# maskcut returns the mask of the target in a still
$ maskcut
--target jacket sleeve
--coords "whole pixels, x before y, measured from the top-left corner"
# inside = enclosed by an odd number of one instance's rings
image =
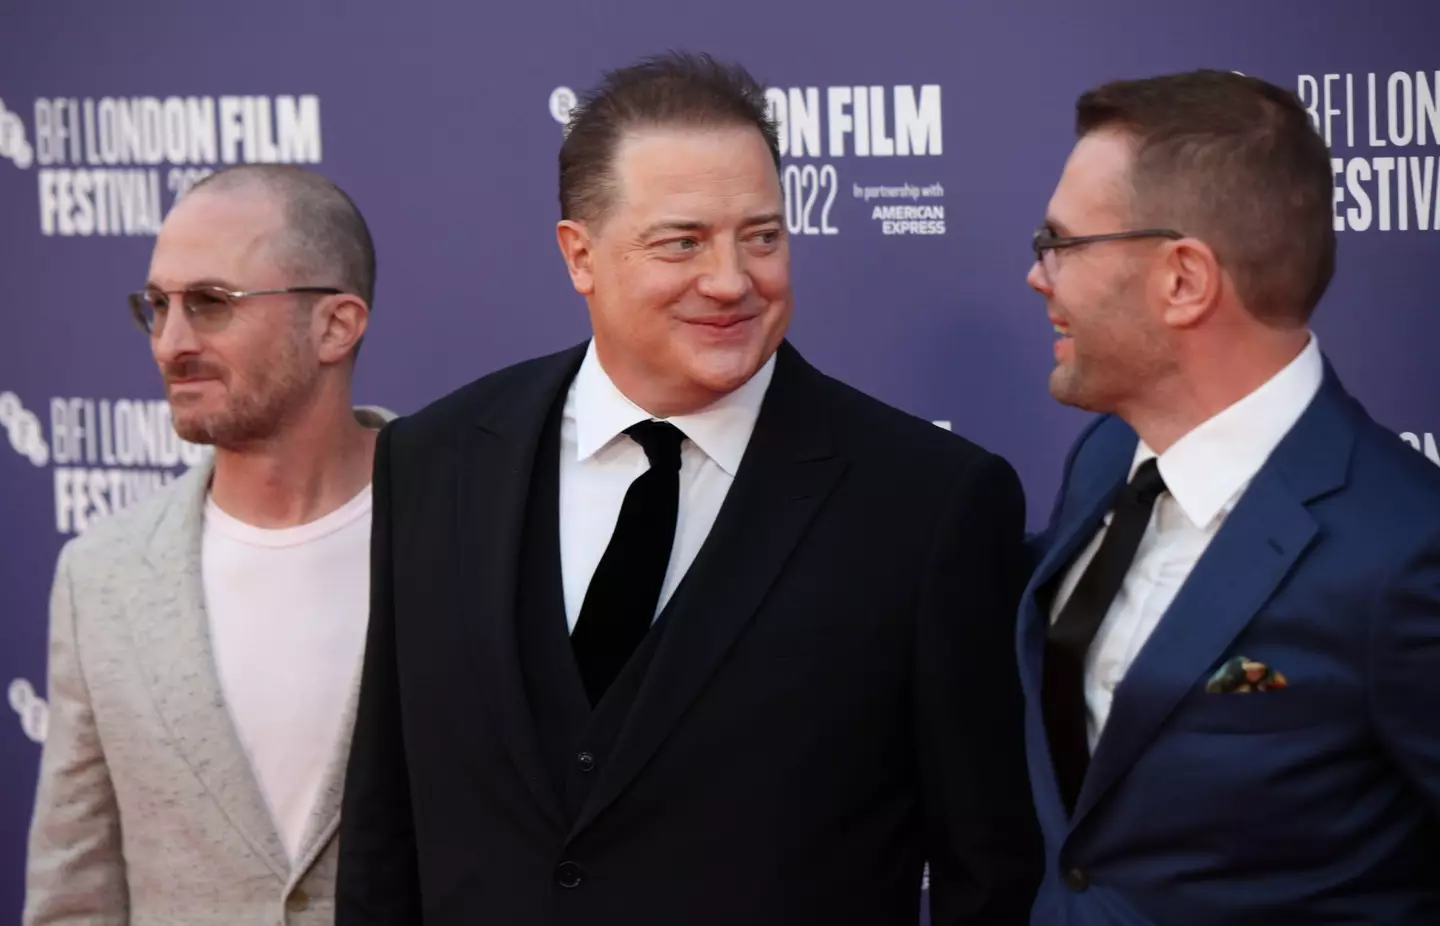
[[[49,716],[28,843],[25,902],[22,917],[23,926],[84,923],[88,926],[122,926],[129,922],[129,903],[119,810],[93,712],[80,651],[70,565],[73,540],[62,549],[56,569],[50,601],[47,685]]]
[[[1440,819],[1440,727],[1435,718],[1440,715],[1440,586],[1440,532],[1434,534],[1397,568],[1378,596],[1372,617],[1370,667],[1371,703],[1379,739],[1428,806],[1431,819]]]
[[[1042,854],[1025,761],[1022,702],[1014,644],[1017,603],[1028,576],[1028,558],[1024,544],[1025,501],[1019,479],[1008,463],[992,454],[959,474],[932,546],[917,625],[916,658],[916,732],[929,865],[931,920],[937,926],[1025,926],[1041,876]]]
[[[377,442],[372,494],[373,502],[370,580],[371,602],[360,692],[342,802],[338,857],[336,912],[336,926],[419,926],[423,923],[407,760],[404,745],[393,589],[392,532],[391,446],[395,423],[383,428]]]

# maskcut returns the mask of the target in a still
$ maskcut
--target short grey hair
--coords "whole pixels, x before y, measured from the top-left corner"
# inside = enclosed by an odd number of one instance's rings
[[[295,278],[293,285],[332,285],[359,296],[369,307],[373,302],[376,267],[375,247],[368,227],[355,202],[333,182],[308,168],[282,164],[249,164],[223,168],[197,182],[186,195],[201,191],[223,193],[254,187],[274,196],[282,207],[284,228],[274,245],[277,259]]]

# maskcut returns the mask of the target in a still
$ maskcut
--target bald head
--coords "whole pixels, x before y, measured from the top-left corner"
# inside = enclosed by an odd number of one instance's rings
[[[270,245],[275,260],[293,279],[293,285],[334,286],[357,295],[372,307],[376,262],[373,242],[366,222],[352,200],[335,184],[315,172],[294,165],[263,164],[228,167],[208,176],[191,188],[187,196],[232,194],[261,196],[273,200],[282,217],[280,230]]]

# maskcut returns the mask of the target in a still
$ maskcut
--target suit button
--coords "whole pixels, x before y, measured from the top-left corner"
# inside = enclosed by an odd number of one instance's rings
[[[571,889],[578,887],[581,882],[583,873],[579,865],[572,861],[567,860],[560,863],[556,869],[556,880],[561,887]]]
[[[1089,884],[1088,880],[1084,873],[1078,868],[1072,868],[1066,873],[1065,878],[1066,883],[1073,891],[1082,892],[1088,888]]]
[[[297,889],[287,898],[286,905],[287,910],[294,912],[301,912],[307,910],[309,906],[309,898],[305,891]]]
[[[595,766],[595,757],[590,752],[582,752],[577,756],[577,760],[580,770],[587,773],[593,770]]]

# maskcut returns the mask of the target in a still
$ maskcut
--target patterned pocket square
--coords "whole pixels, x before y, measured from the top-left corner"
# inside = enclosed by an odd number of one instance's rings
[[[1288,683],[1284,675],[1261,662],[1254,661],[1242,656],[1237,656],[1226,662],[1208,681],[1205,689],[1207,693],[1242,693],[1270,691],[1287,687]]]

